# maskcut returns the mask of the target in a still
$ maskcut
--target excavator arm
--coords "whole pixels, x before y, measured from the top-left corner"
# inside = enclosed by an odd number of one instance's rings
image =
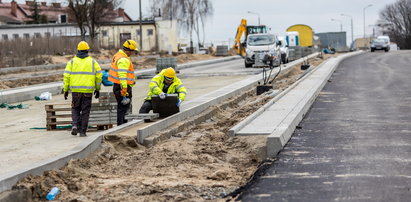
[[[241,38],[243,34],[246,35],[247,27],[247,20],[243,19],[242,18],[241,23],[238,27],[235,39],[235,43],[233,47],[233,49],[237,49],[237,54],[240,55],[245,56],[245,49],[242,45],[241,42]]]

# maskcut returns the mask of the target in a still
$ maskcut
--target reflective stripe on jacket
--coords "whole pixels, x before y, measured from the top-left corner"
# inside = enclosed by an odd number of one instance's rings
[[[127,86],[128,85],[133,86],[135,83],[135,79],[134,68],[130,58],[129,58],[123,50],[119,50],[113,57],[110,70],[109,71],[109,76],[108,80],[112,82],[117,84],[121,84],[122,88],[126,88]]]
[[[161,93],[164,86],[164,74],[165,70],[162,70],[160,73],[153,77],[150,83],[149,84],[149,89],[148,94],[145,100],[151,100],[151,96],[154,95],[158,95]],[[175,94],[177,93],[180,100],[184,101],[184,100],[186,96],[187,90],[183,85],[182,81],[177,77],[175,77],[172,84],[169,87],[166,93],[169,94]]]
[[[64,88],[63,86],[65,92],[69,90],[73,92],[86,93],[91,93],[95,90],[99,91],[101,86],[102,78],[102,73],[101,68],[97,62],[93,58],[89,56],[84,58],[80,58],[76,56],[67,63],[64,73]]]

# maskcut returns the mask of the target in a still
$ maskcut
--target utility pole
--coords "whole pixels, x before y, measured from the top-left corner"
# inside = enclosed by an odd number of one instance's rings
[[[340,20],[335,19],[331,19],[331,21],[336,21],[340,23],[340,32],[344,31],[343,30],[342,21]]]
[[[142,31],[143,33],[142,26],[142,13],[141,4],[141,0],[139,0],[139,19],[140,33],[139,32],[140,37],[139,35],[140,39],[139,43],[140,45],[140,52],[142,52]]]
[[[351,18],[351,41],[352,39],[351,44],[354,42],[353,35],[353,17],[351,15],[341,14],[341,16],[346,16]]]
[[[366,30],[365,19],[365,9],[370,7],[373,5],[371,4],[367,5],[367,6],[363,8],[363,18],[364,26],[364,30],[363,34],[364,34],[363,38],[364,42],[364,48],[365,50],[367,46],[366,45],[366,32],[365,28]]]
[[[258,13],[253,12],[249,11],[247,12],[250,14],[254,14],[258,16],[258,25],[260,25],[260,14]]]

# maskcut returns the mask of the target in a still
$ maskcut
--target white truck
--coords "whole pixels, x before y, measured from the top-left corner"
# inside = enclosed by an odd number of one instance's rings
[[[272,34],[250,34],[247,38],[246,50],[245,63],[246,68],[250,67],[273,66],[279,66],[281,63],[281,55],[280,48],[278,40],[276,36]]]

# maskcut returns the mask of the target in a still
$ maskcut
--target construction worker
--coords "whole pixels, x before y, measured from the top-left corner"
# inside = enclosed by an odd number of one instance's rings
[[[158,95],[160,99],[165,99],[168,94],[178,94],[178,100],[176,104],[178,108],[184,100],[186,96],[187,91],[180,79],[176,75],[175,71],[172,67],[168,67],[170,68],[163,69],[160,73],[153,77],[149,85],[149,89],[148,94],[144,102],[139,111],[139,113],[149,113],[149,111],[153,109],[151,98],[152,95]]]
[[[130,56],[134,54],[137,50],[137,43],[133,40],[128,40],[123,43],[123,48],[118,51],[113,57],[109,74],[108,80],[114,83],[113,86],[113,91],[115,95],[117,102],[117,125],[120,125],[126,123],[125,117],[126,113],[129,109],[132,96],[132,88],[135,83],[135,79],[134,68]]]
[[[99,65],[92,57],[87,54],[90,48],[86,41],[80,41],[77,47],[78,52],[77,52],[76,56],[67,63],[64,73],[64,97],[67,101],[69,89],[72,93],[72,129],[71,134],[76,136],[79,132],[81,137],[85,137],[88,126],[89,117],[91,106],[93,91],[96,99],[99,98],[99,93],[101,85],[102,79],[101,67]]]

